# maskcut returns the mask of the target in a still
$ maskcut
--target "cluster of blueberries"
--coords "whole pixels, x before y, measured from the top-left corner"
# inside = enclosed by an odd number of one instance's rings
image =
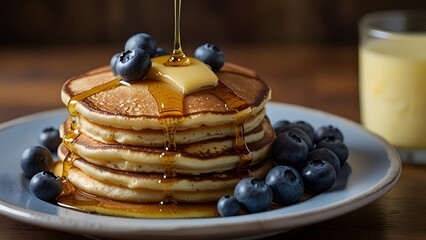
[[[274,124],[273,127],[277,136],[272,144],[271,149],[270,156],[277,165],[277,166],[270,170],[264,181],[259,180],[253,177],[243,179],[236,185],[233,196],[225,196],[220,199],[217,204],[217,208],[219,215],[223,217],[238,215],[242,210],[248,213],[253,213],[265,211],[269,208],[272,202],[285,206],[299,202],[305,192],[312,194],[319,194],[330,188],[334,183],[341,166],[347,161],[349,154],[343,135],[339,129],[331,125],[321,127],[316,130],[309,124],[303,121],[290,122],[285,119]]]
[[[33,195],[42,200],[50,202],[54,201],[61,193],[63,188],[63,184],[60,178],[56,176],[50,171],[53,165],[53,158],[52,153],[56,152],[62,140],[61,139],[58,130],[52,127],[45,128],[39,136],[39,145],[35,146],[31,146],[24,150],[21,156],[20,164],[23,172],[30,179],[29,190]]]
[[[151,57],[152,58],[169,54],[164,49],[157,46],[157,42],[154,37],[146,33],[139,33],[132,36],[126,41],[123,52],[117,53],[111,58],[110,63],[111,70],[116,75],[120,75],[126,82],[143,79],[146,76],[152,65]],[[219,70],[224,65],[224,53],[216,46],[214,44],[206,43],[197,48],[194,53],[194,57],[210,66],[213,71]]]

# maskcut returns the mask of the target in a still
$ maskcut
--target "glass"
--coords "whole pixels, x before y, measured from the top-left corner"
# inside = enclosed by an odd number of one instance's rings
[[[381,136],[394,146],[399,152],[403,161],[408,163],[421,163],[426,164],[426,11],[387,11],[368,14],[362,17],[359,23],[360,40],[359,51],[359,79],[361,122],[366,128]]]

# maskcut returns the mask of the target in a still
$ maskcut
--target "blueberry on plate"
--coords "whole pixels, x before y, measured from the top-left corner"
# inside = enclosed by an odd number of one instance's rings
[[[42,146],[31,146],[23,151],[20,162],[21,168],[24,173],[27,177],[32,177],[39,172],[44,171],[50,170],[53,164],[53,160],[51,152],[46,148]]]
[[[213,44],[209,43],[207,43],[202,45],[197,48],[196,49],[194,53],[194,57],[201,61],[210,66],[213,71],[217,71],[218,70],[223,66],[225,61],[223,52],[218,47]]]
[[[302,179],[300,175],[297,170],[292,167],[288,166],[277,166],[270,170],[266,177],[265,182],[271,189],[273,193],[273,198],[274,202],[281,204],[286,205],[298,202],[303,195],[304,191],[304,187]]]
[[[117,62],[121,53],[117,53],[114,55],[113,56],[110,61],[110,66],[112,73],[113,71],[114,76],[118,75],[118,73],[116,69]]]
[[[279,165],[289,165],[297,168],[304,163],[308,154],[308,147],[306,143],[298,136],[294,132],[290,130],[291,131],[285,131],[278,135],[272,144],[271,151],[271,155],[273,160]]]
[[[290,124],[290,121],[286,120],[281,120],[277,122],[272,125],[273,128],[276,134],[277,135],[278,135],[282,128],[287,125]]]
[[[151,58],[155,55],[157,48],[157,42],[154,37],[146,33],[139,33],[132,36],[126,41],[125,46],[125,51],[132,49],[142,49],[146,51],[149,55]]]
[[[329,189],[334,183],[336,179],[336,173],[334,169],[331,164],[323,160],[315,159],[316,160],[309,161],[306,166],[302,169],[301,173],[302,181],[303,179],[305,189],[310,192],[314,194],[318,194],[323,192]]]
[[[316,146],[316,148],[325,148],[330,150],[336,154],[339,159],[340,163],[340,166],[343,166],[347,160],[349,155],[349,151],[347,146],[341,140],[334,137],[328,137],[320,141]]]
[[[48,128],[43,129],[42,133],[39,136],[39,144],[43,146],[50,150],[52,153],[56,152],[58,148],[62,141],[61,137],[58,129],[52,127],[48,127]]]
[[[50,202],[54,201],[61,193],[63,188],[63,184],[60,178],[56,176],[52,173],[48,171],[43,171],[38,173],[32,177],[29,186],[30,192],[39,199]]]
[[[314,142],[317,143],[328,137],[333,137],[338,139],[342,141],[342,142],[344,141],[344,137],[340,130],[337,128],[331,125],[327,125],[329,126],[323,126],[317,129],[317,130],[315,133],[315,137]]]
[[[300,138],[305,142],[308,148],[308,152],[313,150],[314,148],[313,142],[311,138],[310,138],[306,132],[299,128],[295,127],[289,127],[291,128],[286,128],[287,130],[285,131],[290,131],[297,135]]]
[[[240,204],[242,209],[247,212],[250,213],[262,212],[268,209],[272,201],[273,196],[272,191],[268,185],[261,181],[253,177],[249,178],[245,178],[239,181],[234,190],[234,196]]]
[[[232,196],[227,195],[225,196],[224,196],[220,199],[219,200],[217,204],[217,210],[219,214],[219,216],[224,217],[231,216],[235,216],[239,214],[240,210],[240,204],[236,198]]]
[[[131,49],[124,52],[120,55],[116,67],[117,71],[120,76],[126,81],[130,81],[141,80],[146,76],[152,65],[151,59],[147,52],[141,49],[135,48],[137,49]]]
[[[308,162],[312,160],[318,159],[319,160],[323,160],[328,162],[332,165],[336,172],[336,174],[339,172],[340,168],[340,162],[338,157],[335,153],[328,149],[324,148],[319,148],[312,151],[308,154],[307,160]]]

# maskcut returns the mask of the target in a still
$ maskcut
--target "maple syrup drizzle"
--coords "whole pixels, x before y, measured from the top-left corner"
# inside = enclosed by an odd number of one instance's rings
[[[235,131],[235,139],[234,148],[236,152],[239,156],[240,160],[237,166],[237,172],[241,178],[249,176],[253,176],[249,170],[249,167],[253,159],[253,156],[247,145],[245,138],[245,132],[244,125],[247,120],[250,116],[252,112],[252,108],[245,100],[241,98],[231,89],[227,85],[220,81],[219,82],[218,86],[209,90],[209,92],[222,100],[225,104],[225,109],[236,112],[237,116],[234,121]]]
[[[184,95],[177,91],[169,85],[159,82],[155,82],[149,86],[149,91],[155,99],[157,103],[159,113],[158,118],[164,132],[165,139],[164,150],[160,155],[160,159],[165,169],[164,171],[163,178],[157,181],[163,185],[163,199],[160,203],[160,205],[173,203],[177,203],[174,198],[173,191],[169,189],[176,181],[175,160],[180,154],[175,140],[175,136],[177,128],[184,121],[183,108],[183,101]],[[181,0],[174,0],[174,45],[172,54],[168,60],[164,64],[165,66],[172,67],[182,67],[190,65],[190,60],[184,53],[181,46],[180,29],[181,7]]]
[[[190,65],[190,60],[184,53],[182,49],[181,42],[180,33],[180,29],[181,7],[181,0],[174,0],[174,18],[175,16],[174,23],[174,45],[172,54],[168,61],[164,63],[167,66],[175,67],[186,66]]]
[[[176,182],[175,160],[180,154],[176,143],[175,136],[177,128],[184,121],[183,108],[183,101],[184,95],[179,92],[170,85],[160,82],[153,82],[149,86],[148,90],[157,102],[158,110],[159,112],[158,119],[164,131],[165,141],[163,151],[160,155],[160,159],[165,169],[164,172],[163,178],[158,180],[159,183],[163,184],[164,197],[160,204],[176,203],[173,197],[173,191],[168,189]]]
[[[79,114],[75,108],[77,103],[89,97],[98,93],[112,89],[124,84],[128,86],[128,84],[123,83],[121,78],[116,78],[110,81],[94,87],[88,90],[82,92],[74,96],[72,96],[68,102],[67,107],[71,120],[70,130],[64,135],[63,139],[63,143],[69,152],[65,158],[63,162],[62,179],[65,184],[64,195],[69,194],[73,188],[72,184],[69,183],[68,178],[69,171],[72,166],[75,159],[80,157],[76,151],[73,143],[80,133],[77,121],[78,114]]]

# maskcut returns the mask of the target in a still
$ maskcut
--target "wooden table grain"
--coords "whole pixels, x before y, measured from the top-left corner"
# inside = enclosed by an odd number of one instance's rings
[[[359,122],[358,87],[357,50],[354,46],[225,46],[226,59],[257,70],[259,74],[273,89],[273,101],[296,104],[329,112]],[[108,64],[110,56],[120,49],[115,46],[81,46],[64,48],[24,48],[0,49],[0,123],[25,115],[55,108],[63,107],[60,98],[60,88],[66,79],[89,70],[95,67]],[[326,221],[295,229],[289,232],[267,238],[270,239],[426,239],[426,166],[403,165],[403,170],[399,181],[393,189],[382,197],[366,206],[345,215]],[[0,215],[0,239],[41,239],[48,240],[87,239],[84,237],[32,226]]]

